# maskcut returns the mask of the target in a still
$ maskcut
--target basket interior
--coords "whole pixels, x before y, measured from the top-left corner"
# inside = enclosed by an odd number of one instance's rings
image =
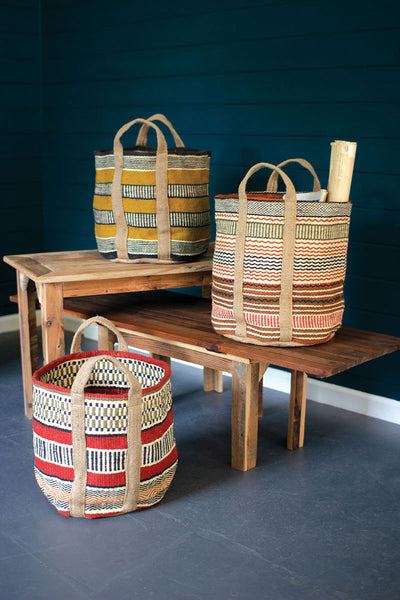
[[[104,359],[100,359],[95,365],[86,387],[86,391],[94,393],[98,392],[116,395],[125,393],[129,386],[125,374],[118,370],[111,361]],[[87,355],[81,358],[68,359],[52,367],[38,378],[40,382],[60,387],[66,389],[71,389],[74,380],[81,367],[88,357]],[[155,386],[161,382],[165,375],[165,370],[161,365],[155,364],[136,358],[129,358],[118,356],[118,360],[126,366],[138,380],[143,390]]]

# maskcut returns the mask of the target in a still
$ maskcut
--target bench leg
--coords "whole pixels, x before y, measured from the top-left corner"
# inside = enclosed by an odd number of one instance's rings
[[[203,388],[205,392],[214,391],[221,393],[223,392],[223,372],[204,367],[203,376]],[[202,297],[210,299],[212,295],[211,290],[211,285],[203,285],[202,288]]]
[[[259,375],[258,396],[258,414],[259,418],[263,418],[263,377],[269,365],[265,363],[259,363]]]
[[[156,360],[160,360],[166,363],[170,366],[171,366],[171,357],[150,352],[150,357],[156,359]]]
[[[110,330],[105,327],[98,325],[98,349],[106,351],[113,351],[114,349],[115,336]]]
[[[307,374],[299,371],[292,371],[291,378],[290,406],[289,411],[288,436],[287,439],[287,449],[294,450],[303,446],[304,442],[305,423],[306,403],[306,396]]]
[[[205,392],[214,391],[221,393],[223,392],[223,371],[217,371],[208,367],[204,367],[203,376],[203,388]]]
[[[257,456],[258,414],[259,363],[256,362],[247,364],[233,361],[232,382],[232,414],[231,418],[232,426],[231,454],[232,467],[242,471],[246,471],[256,466]]]
[[[25,416],[32,420],[32,373],[39,368],[38,339],[36,320],[36,290],[34,282],[21,273],[17,271],[17,281],[20,335],[21,359],[24,398]]]

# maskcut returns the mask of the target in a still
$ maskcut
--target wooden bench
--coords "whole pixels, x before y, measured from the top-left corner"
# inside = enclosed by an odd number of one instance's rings
[[[347,370],[355,366],[400,349],[400,338],[344,327],[336,335],[334,339],[327,343],[308,347],[286,348],[262,346],[241,343],[219,335],[213,330],[210,317],[211,300],[168,291],[154,291],[70,298],[64,299],[64,313],[84,319],[100,314],[114,322],[123,333],[129,345],[167,360],[172,357],[205,366],[204,389],[221,391],[221,371],[232,373],[232,467],[244,471],[256,467],[257,451],[257,438],[260,390],[263,374],[269,365],[287,368],[291,371],[291,385],[287,446],[291,451],[304,445],[307,375],[322,379]],[[99,348],[112,349],[114,341],[106,330],[99,329]]]
[[[121,329],[130,346],[151,352],[154,356],[178,358],[205,367],[204,390],[221,390],[220,372],[224,371],[232,374],[232,467],[245,471],[256,466],[260,387],[265,370],[270,365],[291,369],[291,384],[287,447],[292,450],[304,445],[307,375],[322,379],[347,370],[352,367],[394,351],[400,349],[400,338],[343,327],[331,342],[315,346],[291,348],[268,347],[241,343],[219,335],[213,330],[210,317],[212,303],[207,299],[166,291],[154,291],[141,293],[65,299],[64,313],[83,318],[101,314],[115,323]],[[113,340],[103,333],[100,342],[104,349],[112,347]]]

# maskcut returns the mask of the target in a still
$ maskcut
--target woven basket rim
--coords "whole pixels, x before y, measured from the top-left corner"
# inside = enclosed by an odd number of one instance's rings
[[[162,367],[164,370],[164,374],[160,381],[153,386],[147,387],[142,389],[142,395],[146,395],[159,389],[171,378],[171,367],[166,363],[157,359],[130,352],[108,351],[95,350],[95,351],[82,352],[72,353],[53,360],[34,372],[32,376],[32,383],[40,387],[70,395],[72,389],[63,387],[53,384],[40,381],[40,377],[46,374],[54,368],[67,361],[104,355],[111,356],[118,358],[127,358]],[[123,393],[113,394],[106,394],[85,392],[85,397],[92,398],[98,398],[114,400],[128,398],[128,390],[122,390]]]
[[[149,156],[156,156],[157,151],[157,147],[141,146],[127,146],[123,148],[124,156],[144,157]],[[168,147],[168,154],[186,157],[187,156],[196,156],[200,157],[205,156],[211,156],[211,150],[202,150],[186,147],[177,147]],[[115,151],[111,148],[109,149],[98,150],[94,152],[94,156],[102,156],[113,155]]]
[[[255,200],[275,202],[285,202],[283,195],[287,192],[283,191],[273,192],[268,192],[264,191],[256,191],[246,192],[246,196],[248,200]],[[299,200],[298,203],[310,205],[331,205],[336,207],[342,205],[351,205],[351,201],[345,202],[322,202],[319,200]],[[222,194],[214,195],[215,199],[238,199],[239,197],[238,193],[232,193],[230,194]],[[302,194],[308,192],[298,191],[296,193]]]
[[[246,196],[248,199],[252,199],[272,201],[282,201],[285,191],[273,192],[268,192],[264,191],[252,191],[246,192]],[[215,195],[215,198],[222,199],[230,199],[228,198],[238,199],[239,196],[238,193],[233,193],[229,194],[221,194]]]

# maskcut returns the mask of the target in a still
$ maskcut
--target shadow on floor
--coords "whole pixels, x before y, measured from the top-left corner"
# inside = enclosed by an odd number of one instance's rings
[[[230,379],[226,377],[224,394],[202,392],[202,370],[173,363],[173,393],[179,464],[175,479],[163,502],[151,509],[107,519],[89,520],[63,518],[45,499],[34,480],[31,423],[24,417],[18,339],[15,333],[0,335],[0,443],[1,469],[0,554],[1,598],[8,600],[151,600],[223,600],[227,599],[280,600],[398,600],[400,585],[399,567],[400,480],[399,473],[400,427],[316,403],[308,402],[305,447],[293,453],[286,449],[288,395],[264,389],[264,415],[259,424],[258,467],[244,474],[230,469]]]

